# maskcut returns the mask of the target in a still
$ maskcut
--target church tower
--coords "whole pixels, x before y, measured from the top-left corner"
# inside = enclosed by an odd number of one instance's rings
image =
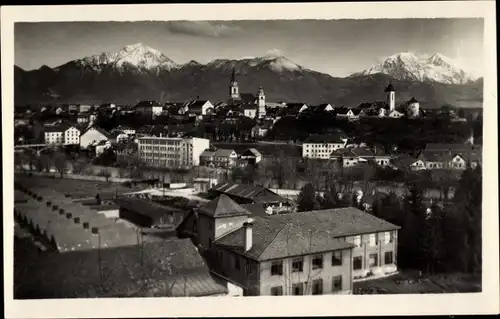
[[[235,73],[235,69],[233,68],[230,84],[229,89],[229,96],[230,100],[239,100],[240,98],[239,90],[238,86],[238,82],[236,80]]]
[[[390,83],[384,92],[387,93],[387,102],[389,106],[389,112],[392,112],[395,108],[395,90],[391,83]]]
[[[262,86],[260,86],[258,91],[257,98],[258,113],[258,117],[261,118],[265,116],[266,114],[266,109],[265,94]]]

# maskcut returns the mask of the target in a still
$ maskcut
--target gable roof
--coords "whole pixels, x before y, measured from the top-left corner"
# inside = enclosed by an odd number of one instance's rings
[[[88,132],[92,130],[95,130],[103,135],[107,138],[109,139],[112,138],[111,134],[106,131],[103,129],[99,127],[95,126],[90,126],[86,131],[82,133],[82,135],[87,133]]]
[[[168,214],[172,214],[176,213],[181,215],[185,215],[179,209],[159,204],[152,201],[142,199],[133,197],[122,197],[117,200],[117,204],[122,208],[147,216],[155,220],[160,218]]]
[[[234,151],[235,150],[229,149],[217,149],[214,154],[213,156],[216,157],[230,157]]]
[[[213,157],[215,153],[215,151],[207,150],[203,151],[200,155],[200,157]]]
[[[199,213],[215,218],[219,217],[240,216],[251,215],[251,213],[235,202],[231,198],[224,194],[222,194],[205,205],[199,208]]]
[[[254,148],[250,148],[246,150],[240,155],[243,156],[253,156],[257,157],[261,156],[262,158],[262,154],[256,149]]]
[[[259,261],[284,258],[301,255],[351,248],[353,245],[345,241],[342,237],[400,229],[400,227],[366,213],[365,213],[355,207],[342,208],[293,213],[282,215],[274,215],[267,217],[254,217],[252,229],[252,248],[244,253],[244,229],[241,228],[218,239],[215,243]]]
[[[211,190],[216,192],[225,194],[231,196],[248,199],[259,203],[274,202],[283,200],[279,195],[264,187],[243,184],[239,184],[231,182],[224,182],[214,186]]]
[[[307,109],[307,105],[304,103],[287,103],[286,106],[286,110],[290,112],[296,112],[300,111],[300,110],[304,105]]]

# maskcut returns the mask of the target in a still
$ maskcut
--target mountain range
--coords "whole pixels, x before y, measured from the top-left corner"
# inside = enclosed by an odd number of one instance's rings
[[[482,78],[477,78],[454,65],[449,59],[437,53],[424,61],[408,53],[393,55],[378,65],[344,78],[335,77],[300,66],[284,56],[276,54],[238,60],[217,59],[205,64],[192,61],[182,64],[176,63],[159,51],[139,43],[126,46],[117,53],[102,53],[71,61],[54,68],[43,66],[35,70],[27,71],[15,65],[15,104],[74,103],[107,103],[134,104],[142,100],[173,101],[183,101],[196,98],[207,99],[215,102],[227,100],[229,91],[228,87],[231,74],[234,68],[241,92],[256,93],[260,85],[264,87],[267,101],[303,102],[313,104],[327,102],[336,105],[354,106],[360,103],[385,99],[384,88],[391,82],[395,88],[398,103],[415,96],[424,107],[438,107],[445,103],[466,107],[477,107],[482,105]]]

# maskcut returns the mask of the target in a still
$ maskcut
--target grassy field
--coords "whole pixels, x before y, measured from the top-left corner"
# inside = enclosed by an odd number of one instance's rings
[[[454,293],[477,292],[481,291],[481,275],[458,274],[436,275],[419,277],[414,273],[402,273],[389,277],[367,281],[354,283],[354,294],[412,294],[435,293]]]
[[[141,190],[143,188],[139,186],[133,186],[129,187],[116,183],[96,181],[75,180],[69,179],[61,179],[58,177],[53,178],[38,176],[29,176],[18,174],[15,175],[15,180],[22,182],[29,187],[29,186],[36,187],[48,187],[61,193],[69,195],[72,198],[82,198],[95,197],[98,193],[102,199],[112,197],[117,193],[120,194]]]

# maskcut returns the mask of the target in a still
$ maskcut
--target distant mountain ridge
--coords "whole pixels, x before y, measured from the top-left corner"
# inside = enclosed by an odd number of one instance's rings
[[[465,84],[472,83],[477,80],[477,76],[462,69],[453,61],[449,58],[436,52],[427,58],[422,58],[410,53],[403,52],[391,56],[387,58],[382,62],[372,67],[360,72],[353,74],[353,76],[366,75],[381,73],[389,75],[399,80],[409,80],[435,82],[447,84]]]
[[[399,77],[376,72],[355,74],[346,78],[338,78],[303,67],[280,54],[272,54],[260,57],[237,60],[225,59],[217,59],[205,64],[192,60],[183,64],[175,62],[162,53],[143,44],[139,43],[127,46],[115,53],[102,53],[67,62],[55,68],[44,66],[36,70],[27,71],[15,66],[15,104],[60,102],[67,103],[101,103],[110,102],[126,104],[134,104],[141,100],[182,101],[198,97],[215,101],[226,101],[228,97],[228,87],[231,73],[234,68],[241,92],[256,93],[261,84],[264,88],[267,100],[272,101],[302,102],[313,104],[326,102],[337,105],[355,106],[362,102],[385,99],[384,89],[391,80],[397,91],[397,99],[404,100],[414,96],[429,107],[436,107],[445,103],[453,104],[459,101],[469,101],[476,104],[482,102],[482,81],[468,82],[461,84],[445,84],[436,82],[422,81],[409,77]]]

